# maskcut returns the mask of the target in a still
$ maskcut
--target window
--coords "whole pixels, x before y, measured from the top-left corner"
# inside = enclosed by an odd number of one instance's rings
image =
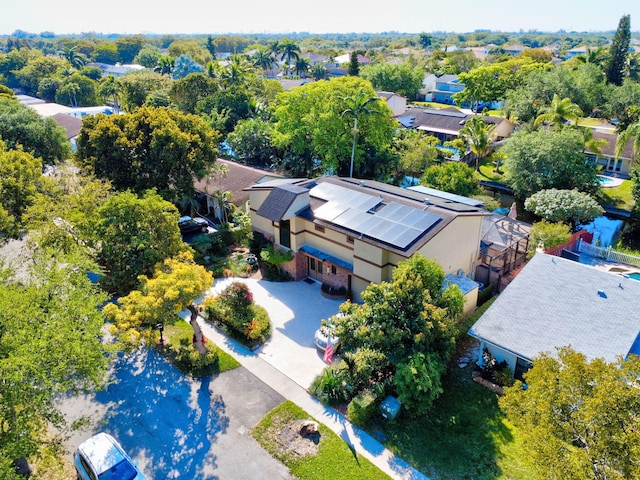
[[[280,234],[280,244],[285,247],[289,248],[291,247],[291,243],[290,220],[284,220],[280,222],[280,226],[279,230]]]
[[[321,233],[323,233],[325,232],[325,228],[322,226],[316,224],[315,226],[315,230]]]
[[[336,267],[333,264],[331,267],[331,273],[332,275],[336,275],[337,271]]]
[[[353,244],[354,242],[354,237],[348,235],[347,238],[347,242]]]

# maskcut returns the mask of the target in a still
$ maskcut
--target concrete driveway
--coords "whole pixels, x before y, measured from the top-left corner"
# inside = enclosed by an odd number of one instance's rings
[[[272,325],[272,334],[269,340],[255,352],[259,356],[282,372],[305,389],[309,387],[317,375],[321,373],[326,364],[323,360],[323,354],[314,347],[314,334],[321,324],[321,320],[336,314],[342,301],[327,299],[320,294],[320,284],[303,281],[293,282],[273,282],[264,280],[231,278],[216,280],[210,296],[218,293],[233,281],[240,281],[248,285],[254,296],[254,301],[268,311]]]
[[[76,445],[101,430],[112,434],[151,480],[170,479],[190,479],[267,478],[276,480],[292,478],[284,465],[269,455],[250,435],[251,428],[284,399],[243,367],[210,378],[192,379],[184,376],[162,356],[153,350],[140,350],[122,357],[114,363],[111,374],[111,381],[105,390],[92,395],[62,397],[59,404],[69,423],[84,417],[90,421],[66,441],[69,462]]]

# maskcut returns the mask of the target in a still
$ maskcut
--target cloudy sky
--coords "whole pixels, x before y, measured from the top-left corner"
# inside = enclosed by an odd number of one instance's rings
[[[508,2],[495,2],[476,0],[324,0],[315,2],[284,0],[182,0],[169,2],[144,0],[64,0],[57,2],[50,0],[8,0],[2,7],[0,17],[0,34],[10,34],[17,30],[35,33],[51,31],[57,34],[90,32],[135,34],[140,33],[285,33],[300,32],[323,33],[364,32],[374,33],[394,31],[408,33],[443,31],[452,32],[468,32],[480,29],[499,31],[596,31],[615,30],[621,15],[630,14],[632,31],[640,31],[640,1],[636,0],[512,0]]]

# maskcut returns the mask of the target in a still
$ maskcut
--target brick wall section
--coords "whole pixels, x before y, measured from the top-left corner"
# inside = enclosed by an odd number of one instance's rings
[[[338,266],[331,263],[332,262],[324,261],[324,267],[325,271],[323,273],[323,277],[324,283],[328,285],[337,289],[341,287],[348,288],[348,277],[350,272]],[[335,275],[331,273],[331,269],[327,274],[327,265],[330,269],[335,266],[336,270],[336,274]]]
[[[290,274],[295,282],[307,277],[307,262],[306,255],[301,252],[297,252],[294,257],[292,261],[282,264],[281,268],[285,271]]]

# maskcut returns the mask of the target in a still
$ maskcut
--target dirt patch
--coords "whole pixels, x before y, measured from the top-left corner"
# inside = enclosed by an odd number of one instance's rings
[[[286,453],[302,457],[318,454],[317,453],[320,441],[320,432],[301,434],[302,427],[310,420],[297,420],[288,423],[277,433],[276,440],[281,454]]]

